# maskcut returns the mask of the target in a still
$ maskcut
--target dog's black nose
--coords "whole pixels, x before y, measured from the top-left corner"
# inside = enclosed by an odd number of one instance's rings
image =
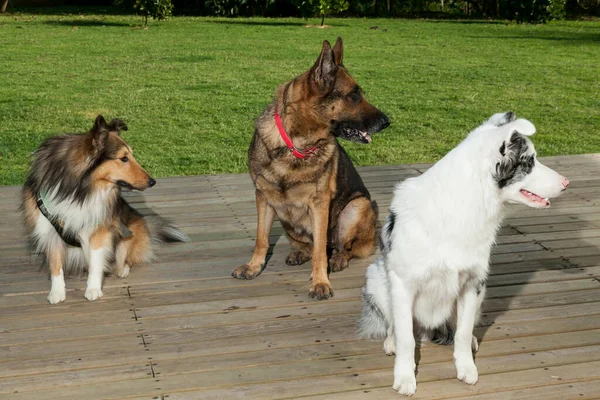
[[[384,114],[383,113],[382,120],[382,125],[381,129],[385,129],[386,128],[390,125],[390,121],[388,117]]]
[[[156,183],[155,179],[151,178],[150,178],[148,182],[148,186],[151,187],[153,187]]]

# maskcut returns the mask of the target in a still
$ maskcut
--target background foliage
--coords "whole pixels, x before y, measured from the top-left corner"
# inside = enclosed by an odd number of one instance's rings
[[[172,0],[177,14],[201,15],[287,17],[292,16],[312,17],[320,15],[321,4],[347,3],[348,7],[336,7],[334,12],[327,13],[331,15],[341,12],[343,16],[376,17],[421,16],[444,18],[452,17],[489,18],[497,18],[527,22],[544,22],[548,20],[585,15],[600,16],[600,0],[354,0],[350,1],[336,0]]]

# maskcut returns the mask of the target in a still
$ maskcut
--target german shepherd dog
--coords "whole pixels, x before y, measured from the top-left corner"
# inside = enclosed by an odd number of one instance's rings
[[[113,270],[118,277],[127,277],[132,266],[150,261],[153,257],[152,244],[158,240],[175,241],[186,241],[187,237],[170,223],[157,215],[144,217],[129,205],[121,196],[121,189],[144,190],[155,185],[156,181],[137,163],[129,146],[120,136],[120,130],[127,130],[125,123],[119,119],[113,119],[108,124],[102,116],[98,116],[90,133],[58,135],[45,140],[34,154],[32,165],[22,192],[22,208],[26,230],[39,252],[44,254],[51,278],[51,290],[47,300],[52,304],[63,302],[67,298],[64,276],[70,272],[88,270],[87,288],[84,295],[86,299],[92,301],[102,297],[102,282],[104,273],[111,270],[109,261],[114,261]]]
[[[250,261],[234,270],[231,276],[241,279],[254,279],[265,269],[265,260],[269,246],[269,234],[276,214],[281,222],[293,250],[286,258],[287,265],[299,265],[312,259],[312,272],[309,296],[324,300],[334,295],[328,276],[328,265],[331,272],[343,271],[352,257],[366,257],[373,253],[376,237],[377,207],[344,149],[338,144],[336,137],[359,143],[371,143],[370,135],[387,127],[390,123],[388,117],[365,99],[361,89],[343,65],[343,41],[339,37],[333,49],[328,41],[324,41],[320,55],[313,66],[308,71],[278,88],[274,101],[261,114],[255,125],[255,133],[249,149],[249,170],[256,189],[256,203],[258,216],[257,237],[254,252]]]

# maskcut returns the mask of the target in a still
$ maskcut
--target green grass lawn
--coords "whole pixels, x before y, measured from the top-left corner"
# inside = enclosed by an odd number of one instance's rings
[[[344,144],[357,166],[436,161],[463,138],[468,131],[495,112],[510,110],[533,121],[539,132],[534,139],[539,155],[549,155],[600,152],[600,22],[567,22],[536,26],[468,21],[329,19],[329,29],[306,28],[304,19],[221,19],[181,17],[140,29],[140,17],[66,14],[47,15],[14,14],[0,17],[0,74],[0,184],[21,184],[25,177],[29,155],[45,137],[63,132],[88,131],[97,113],[125,120],[130,130],[124,134],[141,162],[154,176],[165,176],[246,171],[247,148],[253,133],[253,121],[272,97],[277,85],[307,70],[318,56],[322,40],[342,36],[345,44],[345,65],[363,88],[368,99],[390,116],[393,125],[374,138],[372,145]],[[367,29],[376,24],[380,29]]]

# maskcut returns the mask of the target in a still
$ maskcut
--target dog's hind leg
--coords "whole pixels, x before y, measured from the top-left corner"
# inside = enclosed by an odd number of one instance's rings
[[[57,245],[52,249],[47,251],[46,254],[50,272],[51,280],[51,290],[47,298],[51,304],[56,304],[66,300],[66,287],[64,277],[63,265],[64,257],[64,246],[62,243]]]
[[[340,214],[338,220],[333,253],[329,261],[331,272],[336,272],[341,271],[347,268],[349,260],[355,257],[363,258],[369,256],[374,252],[375,246],[376,215],[371,201],[365,197],[359,197],[349,202],[344,208]]]
[[[140,218],[130,223],[128,229],[132,232],[131,236],[120,240],[116,247],[115,258],[115,266],[114,271],[117,276],[123,278],[129,276],[131,267],[151,261],[154,256],[152,245],[152,240],[150,230],[143,219]]]
[[[256,190],[256,202],[258,218],[257,229],[257,236],[254,251],[251,259],[249,263],[242,265],[234,270],[231,275],[236,278],[241,279],[253,279],[259,275],[263,270],[265,266],[265,261],[269,245],[269,237],[275,214],[274,210],[267,202],[263,194],[258,190]]]
[[[128,251],[128,244],[124,241],[120,241],[116,248],[115,255],[115,265],[114,271],[117,276],[121,278],[129,277],[130,272],[130,266],[126,262],[127,255]]]
[[[287,235],[291,246],[293,250],[287,257],[285,261],[287,265],[299,265],[303,264],[308,261],[312,258],[312,244],[298,241],[293,238],[289,235]]]

